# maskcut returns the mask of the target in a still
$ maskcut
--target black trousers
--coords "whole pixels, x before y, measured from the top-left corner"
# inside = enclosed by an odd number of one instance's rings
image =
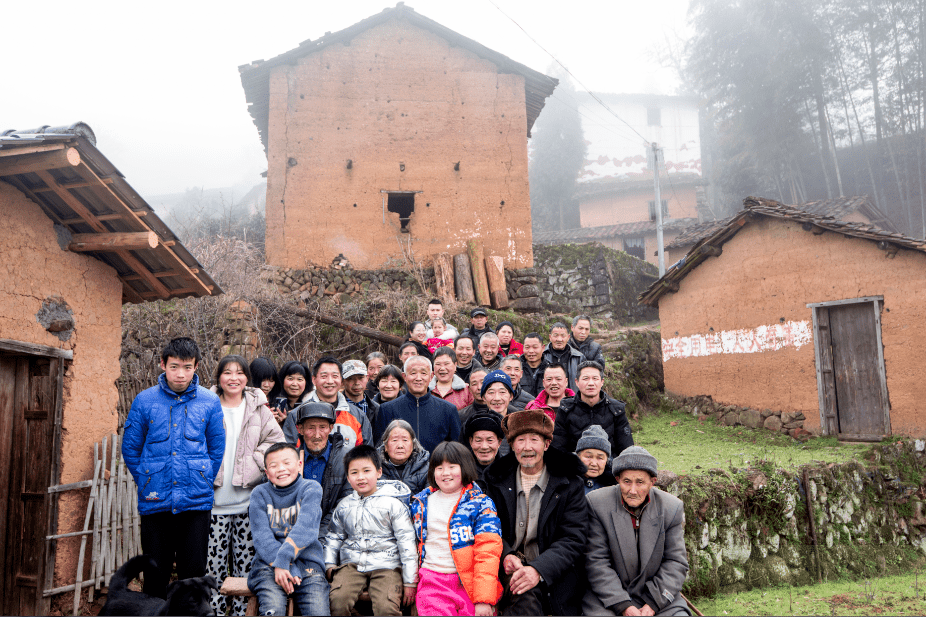
[[[161,512],[141,516],[140,526],[142,550],[156,561],[159,567],[159,573],[145,573],[144,592],[149,595],[165,598],[167,586],[175,561],[178,579],[182,579],[205,576],[207,564],[207,553],[211,522],[211,510],[176,512]]]

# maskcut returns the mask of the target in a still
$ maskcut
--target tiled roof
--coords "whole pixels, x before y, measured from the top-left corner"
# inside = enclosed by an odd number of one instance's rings
[[[532,241],[536,244],[555,244],[588,242],[601,239],[640,235],[656,232],[656,221],[639,221],[614,225],[539,232],[533,234]],[[698,219],[684,218],[668,220],[664,224],[664,230],[672,230],[683,229],[695,223]]]
[[[298,59],[318,51],[332,44],[347,43],[361,33],[394,18],[406,20],[413,25],[429,31],[446,40],[453,46],[460,47],[495,64],[500,73],[520,74],[525,78],[525,98],[527,122],[526,130],[527,136],[531,137],[531,129],[545,104],[545,99],[550,96],[558,83],[557,79],[547,76],[509,58],[422,15],[399,1],[395,7],[386,9],[351,26],[335,33],[327,33],[318,39],[304,41],[297,47],[268,60],[258,60],[238,67],[250,112],[257,127],[266,151],[268,144],[269,98],[269,79],[273,69],[281,65],[296,64]]]
[[[897,232],[896,226],[878,209],[872,204],[867,196],[854,196],[827,200],[808,202],[791,207],[806,211],[816,216],[841,220],[845,217],[856,212],[860,212],[864,215],[876,226],[890,232]],[[731,221],[734,217],[701,223],[688,228],[671,242],[666,245],[667,249],[683,248],[692,245],[709,236]]]
[[[670,267],[665,274],[638,297],[640,302],[652,306],[658,305],[659,298],[666,293],[678,291],[680,282],[695,268],[710,256],[720,256],[724,244],[739,232],[744,226],[758,218],[765,217],[788,220],[800,223],[807,230],[817,235],[830,231],[849,237],[861,238],[877,242],[879,247],[887,251],[896,251],[901,248],[926,253],[926,240],[914,238],[895,232],[885,230],[875,225],[840,221],[831,217],[812,213],[805,209],[792,206],[787,206],[773,200],[751,197],[744,199],[744,209],[696,243],[684,257]]]
[[[223,292],[201,265],[106,157],[97,149],[94,131],[83,122],[66,126],[54,127],[44,126],[38,129],[0,131],[0,180],[9,183],[40,206],[44,212],[73,243],[68,249],[84,252],[113,267],[123,284],[123,302],[139,303],[144,301],[195,296],[219,295]],[[105,244],[120,236],[146,237],[140,245]]]

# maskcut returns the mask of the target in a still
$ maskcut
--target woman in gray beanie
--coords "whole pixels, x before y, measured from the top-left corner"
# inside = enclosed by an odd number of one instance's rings
[[[616,480],[612,474],[608,472],[611,448],[607,434],[600,425],[592,425],[584,430],[577,443],[576,452],[579,458],[586,467],[587,471],[583,477],[586,495],[592,491],[607,486],[612,486],[616,485]]]

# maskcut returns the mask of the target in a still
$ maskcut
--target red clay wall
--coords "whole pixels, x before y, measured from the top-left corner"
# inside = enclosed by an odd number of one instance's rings
[[[812,312],[805,304],[870,296],[883,295],[882,336],[893,433],[926,436],[926,415],[922,410],[926,389],[921,373],[926,363],[926,254],[901,249],[893,260],[872,241],[846,237],[829,232],[816,236],[790,221],[763,219],[746,227],[723,246],[723,255],[700,264],[681,283],[679,292],[662,296],[659,305],[664,355],[673,338],[796,322],[812,322]],[[664,360],[666,390],[683,395],[709,394],[718,401],[756,408],[803,412],[806,417],[805,428],[820,427],[813,339],[799,347],[790,345],[776,351],[671,358]]]
[[[441,252],[462,253],[467,239],[481,240],[487,254],[502,256],[509,268],[532,267],[524,77],[498,73],[495,65],[403,21],[393,20],[358,35],[349,45],[333,45],[300,60],[297,66],[279,67],[270,78],[270,97],[266,246],[269,265],[303,268],[308,264],[326,265],[341,252],[355,268],[370,269],[404,263],[402,244],[409,243],[416,259]],[[401,234],[398,214],[384,212],[382,190],[418,192],[408,234]]]
[[[0,182],[0,210],[3,214],[5,227],[0,252],[0,263],[5,264],[5,271],[0,278],[0,337],[74,351],[74,359],[66,367],[63,394],[62,448],[60,458],[61,484],[91,479],[93,468],[93,444],[117,430],[116,406],[118,397],[115,383],[120,371],[122,285],[111,267],[91,257],[61,250],[52,223],[37,205],[8,184]],[[72,309],[75,327],[70,339],[64,343],[42,327],[35,318],[45,299],[54,295],[62,297]],[[82,530],[87,500],[86,491],[61,493],[59,504],[58,533]],[[55,572],[56,586],[74,581],[79,537],[59,541]]]
[[[616,195],[600,195],[583,198],[580,203],[580,227],[592,227],[650,220],[648,203],[653,200],[653,191],[651,187],[641,191]],[[660,197],[666,201],[670,218],[698,218],[696,192],[695,187],[676,187],[674,191],[665,182]]]

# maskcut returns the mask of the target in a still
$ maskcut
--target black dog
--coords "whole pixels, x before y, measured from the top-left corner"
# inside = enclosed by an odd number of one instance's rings
[[[210,603],[213,590],[218,590],[218,585],[214,577],[209,576],[185,579],[174,582],[167,586],[166,600],[140,592],[136,592],[128,589],[128,584],[142,572],[153,573],[158,567],[155,561],[148,555],[139,555],[126,562],[111,578],[106,602],[98,615],[125,615],[129,616],[144,615],[216,615]]]

